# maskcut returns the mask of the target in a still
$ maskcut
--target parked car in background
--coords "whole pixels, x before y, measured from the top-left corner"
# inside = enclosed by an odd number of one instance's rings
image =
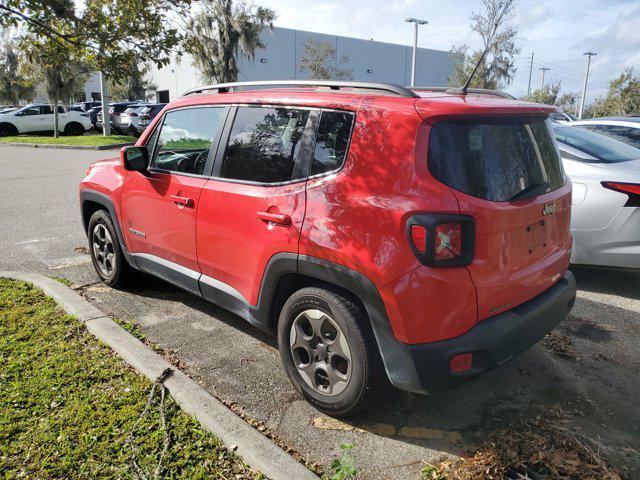
[[[571,122],[578,119],[576,116],[572,114],[564,112],[561,108],[556,108],[556,111],[550,115],[550,118],[555,121],[562,122],[560,123]]]
[[[93,108],[102,104],[98,101],[87,101],[85,102],[81,102],[77,103],[70,107],[70,110],[75,110],[83,112],[88,112]]]
[[[430,394],[459,385],[501,365],[526,350],[563,321],[573,306],[577,287],[569,268],[571,184],[564,174],[548,118],[553,108],[514,100],[501,93],[469,90],[468,95],[453,92],[414,90],[391,84],[297,80],[289,82],[233,84],[197,88],[168,106],[145,131],[135,147],[122,148],[120,158],[93,163],[79,187],[80,207],[92,261],[100,280],[113,287],[121,286],[137,269],[152,274],[234,312],[258,328],[276,333],[284,368],[297,391],[316,408],[331,415],[346,416],[375,401],[386,376],[399,389]],[[236,87],[272,87],[236,92]]]
[[[554,130],[565,169],[573,183],[571,226],[574,242],[571,258],[572,263],[594,265],[640,268],[640,149],[600,134],[572,126],[554,124]]]
[[[128,108],[132,105],[138,104],[140,102],[126,101],[124,102],[114,102],[109,104],[109,115],[111,127],[115,133],[124,133],[121,128],[121,114]],[[97,114],[96,128],[101,129],[104,115],[102,111]]]
[[[147,104],[135,104],[128,107],[120,116],[120,130],[124,133],[129,133],[130,128],[132,120],[137,118],[139,113]]]
[[[98,114],[102,111],[102,107],[100,106],[96,106],[92,108],[88,111],[88,112],[91,123],[94,129],[98,130],[98,124],[97,126],[98,120]]]
[[[128,133],[133,136],[140,136],[151,122],[162,110],[167,104],[163,103],[159,103],[157,104],[150,104],[138,109],[132,114]]]
[[[0,114],[0,136],[16,135],[26,133],[46,133],[54,131],[54,114],[52,106],[47,104],[31,104],[26,106],[6,113]],[[92,127],[88,114],[72,110],[68,110],[63,106],[58,106],[58,126],[59,132],[70,135],[81,135]]]
[[[607,117],[583,120],[578,120],[570,124],[575,126],[608,136],[640,149],[640,117],[629,116],[627,117]]]

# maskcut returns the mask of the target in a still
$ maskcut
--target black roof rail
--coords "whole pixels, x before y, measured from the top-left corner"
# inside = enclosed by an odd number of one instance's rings
[[[398,85],[386,83],[319,80],[275,80],[271,81],[255,81],[224,83],[193,88],[185,92],[182,96],[186,96],[215,90],[219,93],[224,93],[247,87],[264,87],[269,86],[284,87],[288,86],[293,87],[327,87],[333,90],[339,90],[343,88],[381,91],[390,93],[409,98],[418,98],[419,96],[415,92],[408,88]]]
[[[516,99],[511,94],[497,90],[486,89],[480,88],[468,88],[467,93],[481,94],[485,94],[497,96],[504,98],[511,99]],[[425,87],[419,86],[417,87],[410,87],[414,90],[431,91],[438,92],[442,92],[454,94],[464,94],[461,87]]]

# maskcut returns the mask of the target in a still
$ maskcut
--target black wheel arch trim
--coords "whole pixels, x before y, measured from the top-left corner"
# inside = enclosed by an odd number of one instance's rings
[[[252,323],[268,326],[270,311],[270,305],[280,279],[286,274],[295,273],[323,281],[335,285],[352,293],[362,302],[368,316],[388,378],[394,386],[403,390],[417,392],[424,392],[410,354],[394,336],[382,297],[373,282],[364,275],[345,266],[311,256],[282,253],[274,255],[269,261],[264,273],[257,307],[250,307],[250,314],[253,318]]]
[[[114,204],[110,197],[103,193],[89,189],[82,189],[80,192],[80,197],[81,217],[84,231],[87,236],[89,235],[88,228],[88,224],[89,218],[85,218],[84,211],[85,202],[91,202],[99,204],[105,207],[109,213],[113,222],[121,249],[128,264],[134,268],[138,269],[129,251],[127,250],[126,245]]]

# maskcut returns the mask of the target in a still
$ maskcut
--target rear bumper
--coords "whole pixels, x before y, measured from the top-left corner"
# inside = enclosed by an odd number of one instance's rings
[[[398,389],[424,393],[434,393],[451,388],[470,380],[487,371],[506,363],[531,347],[566,318],[574,303],[576,294],[575,280],[571,272],[567,272],[553,287],[525,303],[511,310],[482,321],[464,334],[452,339],[430,343],[409,345],[390,338],[388,333],[376,329],[376,335],[379,341],[384,337],[385,350],[381,351],[389,379]],[[464,353],[473,353],[473,361],[471,369],[463,373],[453,373],[450,369],[451,357]]]

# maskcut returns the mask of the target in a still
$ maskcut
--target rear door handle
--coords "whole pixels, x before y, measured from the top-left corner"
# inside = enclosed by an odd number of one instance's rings
[[[280,225],[291,225],[291,216],[284,214],[276,214],[262,211],[258,211],[257,214],[258,219],[262,220],[262,221],[274,223]]]
[[[192,198],[185,197],[174,195],[170,195],[171,200],[180,208],[188,207],[192,207],[194,204],[194,202]]]

